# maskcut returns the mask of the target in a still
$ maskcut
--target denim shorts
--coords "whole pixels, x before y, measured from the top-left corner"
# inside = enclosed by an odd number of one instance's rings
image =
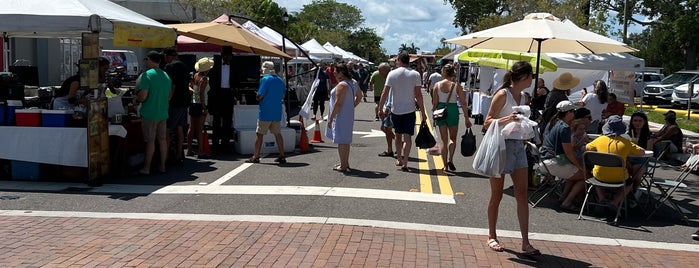
[[[505,139],[506,149],[506,159],[503,174],[511,174],[517,169],[523,168],[527,168],[528,166],[527,158],[526,154],[524,140]]]

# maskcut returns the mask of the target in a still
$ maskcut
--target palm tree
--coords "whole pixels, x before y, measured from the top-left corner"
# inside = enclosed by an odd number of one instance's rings
[[[419,47],[416,47],[414,43],[411,43],[410,47],[408,47],[404,42],[400,47],[398,52],[406,51],[410,54],[417,54],[420,49]]]

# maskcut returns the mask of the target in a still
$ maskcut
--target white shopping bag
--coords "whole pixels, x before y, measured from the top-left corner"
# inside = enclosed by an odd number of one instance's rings
[[[498,177],[503,172],[505,164],[506,154],[505,138],[500,133],[500,128],[497,120],[493,120],[484,136],[482,141],[475,155],[472,166],[476,171],[484,175],[492,177]]]

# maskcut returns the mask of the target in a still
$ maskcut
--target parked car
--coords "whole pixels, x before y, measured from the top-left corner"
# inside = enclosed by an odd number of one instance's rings
[[[677,86],[688,83],[690,81],[699,77],[699,70],[692,70],[690,71],[679,71],[668,76],[663,79],[658,83],[649,84],[644,88],[643,97],[643,103],[667,104],[671,104],[673,91]]]
[[[642,97],[644,88],[649,84],[655,84],[660,82],[664,78],[664,74],[649,72],[635,72],[635,97]]]
[[[695,81],[693,89],[691,99],[689,93],[689,87],[690,83],[683,84],[676,87],[672,94],[672,106],[680,106],[686,108],[688,102],[690,98],[693,105],[699,105],[699,81]]]

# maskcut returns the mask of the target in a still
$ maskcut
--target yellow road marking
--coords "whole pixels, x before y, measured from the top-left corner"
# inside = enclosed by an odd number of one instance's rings
[[[442,169],[445,165],[440,155],[430,155],[435,167],[437,171],[437,175],[438,183],[440,190],[441,195],[453,195],[453,190],[450,184],[450,180],[446,174]],[[432,124],[428,124],[429,129],[430,127],[430,132],[433,132]],[[446,148],[440,148],[443,150],[449,150]]]
[[[420,192],[433,194],[433,190],[431,180],[431,175],[427,172],[422,171],[429,171],[429,164],[426,152],[426,150],[418,149],[419,167]]]

